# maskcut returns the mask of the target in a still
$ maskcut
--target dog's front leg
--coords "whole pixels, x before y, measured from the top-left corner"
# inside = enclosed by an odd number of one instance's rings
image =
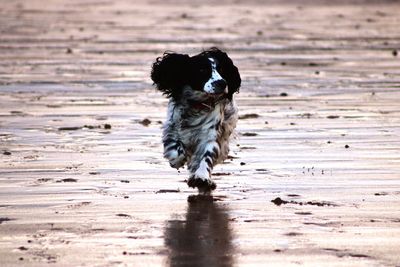
[[[169,103],[168,110],[167,119],[164,125],[163,138],[164,153],[164,157],[169,161],[171,167],[178,169],[183,166],[186,162],[186,153],[184,144],[180,140],[179,136],[180,122],[180,112],[175,107],[174,102],[170,101]]]
[[[169,162],[171,167],[178,169],[184,165],[186,161],[186,155],[184,146],[182,142],[167,135],[163,140],[164,148],[164,156]]]
[[[204,143],[200,143],[194,155],[199,155],[194,157],[193,157],[189,165],[190,176],[188,182],[189,187],[198,188],[200,192],[207,192],[215,189],[216,185],[211,179],[211,173],[214,166],[218,158],[220,151],[220,147],[218,143],[214,140],[210,140]]]

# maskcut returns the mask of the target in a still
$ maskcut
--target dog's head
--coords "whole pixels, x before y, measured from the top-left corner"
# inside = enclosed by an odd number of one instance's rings
[[[226,53],[216,48],[213,48],[191,57],[189,55],[166,52],[162,57],[157,58],[152,67],[151,77],[158,90],[162,91],[164,94],[177,100],[181,98],[184,88],[189,88],[195,92],[198,98],[202,98],[219,97],[224,95],[231,100],[234,93],[239,91],[241,80],[238,70]]]

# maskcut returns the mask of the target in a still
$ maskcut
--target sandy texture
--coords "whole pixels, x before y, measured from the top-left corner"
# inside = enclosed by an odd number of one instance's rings
[[[394,1],[369,3],[360,0],[353,4],[329,1],[329,5],[293,1],[282,4],[277,1],[224,1],[220,3],[152,1],[1,1],[0,10],[0,266],[347,266],[400,266],[400,63],[397,50],[400,46],[400,5]],[[241,115],[236,143],[232,145],[232,158],[215,169],[215,180],[218,186],[213,198],[199,197],[185,185],[186,173],[173,171],[162,157],[161,124],[165,117],[166,101],[152,86],[149,78],[150,64],[167,49],[193,54],[212,46],[218,46],[228,51],[241,71],[243,82],[240,94],[236,95]]]

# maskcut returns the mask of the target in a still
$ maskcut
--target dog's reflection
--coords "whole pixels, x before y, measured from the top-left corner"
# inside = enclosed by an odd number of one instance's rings
[[[174,267],[179,266],[233,266],[233,260],[232,253],[233,248],[232,243],[232,233],[230,232],[228,210],[220,203],[216,203],[212,196],[190,196],[185,220],[171,220],[167,222],[165,233],[165,241],[166,245],[169,250],[169,265]]]

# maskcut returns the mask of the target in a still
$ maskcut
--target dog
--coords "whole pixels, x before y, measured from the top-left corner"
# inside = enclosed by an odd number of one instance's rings
[[[186,164],[190,174],[187,183],[189,187],[197,188],[201,192],[209,192],[215,189],[216,185],[211,178],[212,169],[216,164],[221,163],[228,157],[230,139],[238,119],[238,109],[233,98],[234,93],[238,92],[241,85],[241,79],[238,69],[226,53],[215,47],[194,56],[170,52],[166,52],[153,63],[151,73],[151,78],[156,88],[169,98],[167,115],[167,119],[163,125],[163,137],[164,157],[168,160],[171,167],[178,169]]]

